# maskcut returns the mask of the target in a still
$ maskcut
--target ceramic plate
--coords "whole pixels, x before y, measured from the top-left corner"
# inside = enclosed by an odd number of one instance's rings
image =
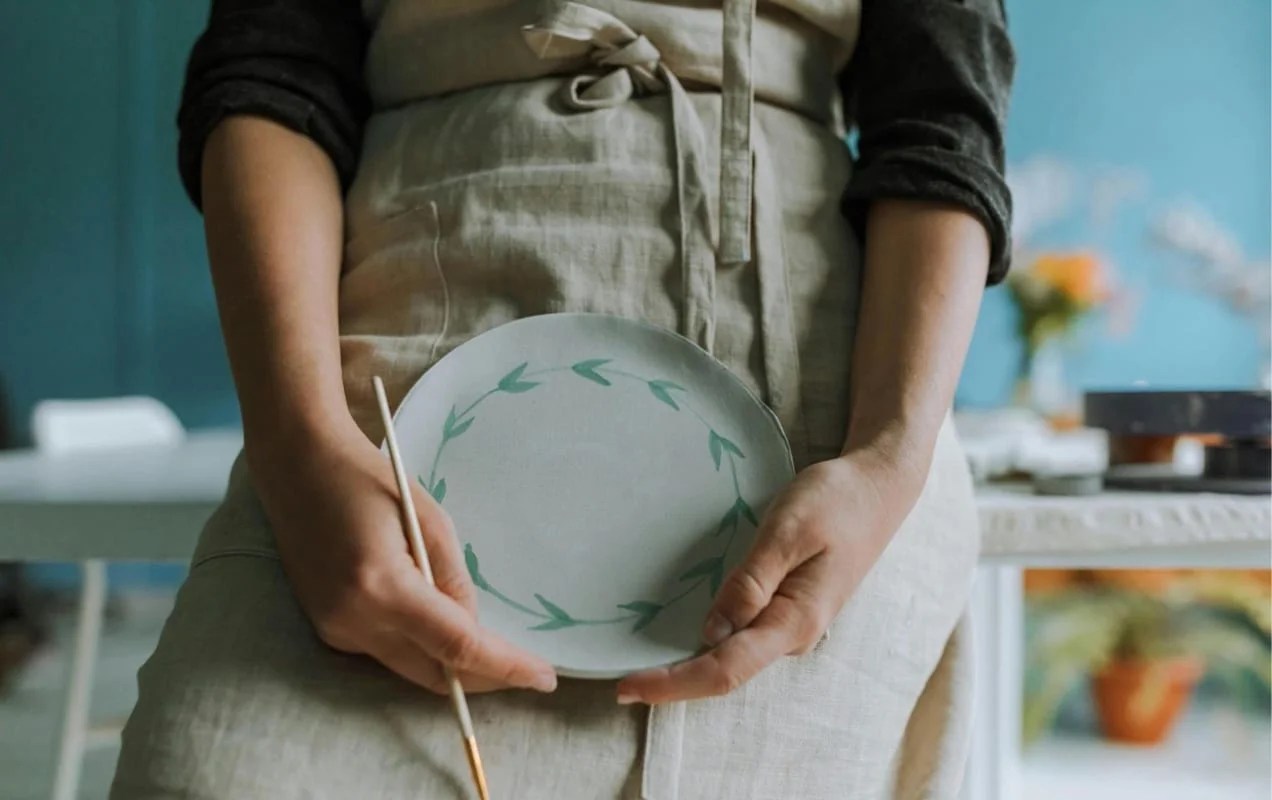
[[[726,368],[684,337],[650,325],[601,314],[554,314],[517,320],[474,338],[443,358],[412,388],[394,416],[406,469],[451,513],[478,593],[482,624],[553,663],[562,675],[606,679],[685,659],[701,649],[700,630],[715,590],[754,540],[758,515],[794,473],[788,444],[774,415]]]

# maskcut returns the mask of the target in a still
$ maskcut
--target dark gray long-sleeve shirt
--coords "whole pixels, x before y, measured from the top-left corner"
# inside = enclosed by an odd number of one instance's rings
[[[921,199],[953,203],[980,218],[991,240],[990,283],[1003,279],[1009,263],[1011,199],[1004,178],[1004,127],[1014,63],[1001,0],[863,0],[857,49],[839,81],[848,117],[859,131],[857,165],[844,197],[844,212],[862,235],[869,201],[881,198]],[[199,205],[201,155],[208,133],[226,116],[242,113],[265,116],[312,138],[329,156],[346,186],[356,170],[362,128],[371,108],[361,71],[369,34],[357,0],[214,0],[208,26],[191,53],[179,116],[181,176],[192,199]]]

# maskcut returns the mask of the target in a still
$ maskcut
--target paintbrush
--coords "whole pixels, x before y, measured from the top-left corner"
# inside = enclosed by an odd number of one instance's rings
[[[406,473],[402,463],[383,383],[379,376],[374,376],[373,384],[383,424],[390,457],[397,483],[400,501],[412,554],[419,568],[431,586],[435,584]],[[477,744],[465,693],[459,679],[447,665],[443,665],[452,705],[460,727],[471,772],[480,800],[489,800],[490,795]]]

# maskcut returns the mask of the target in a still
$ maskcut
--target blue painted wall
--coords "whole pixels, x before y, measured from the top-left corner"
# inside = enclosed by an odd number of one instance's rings
[[[1272,123],[1269,31],[1272,19],[1268,0],[1071,0],[1061,3],[1032,0],[1007,0],[1009,22],[1018,53],[1018,71],[1008,135],[1009,161],[1016,165],[1039,155],[1054,155],[1082,174],[1120,167],[1143,174],[1145,195],[1124,207],[1110,231],[1100,231],[1079,214],[1039,234],[1033,245],[1095,247],[1111,258],[1122,282],[1139,298],[1132,330],[1125,336],[1110,334],[1104,318],[1090,320],[1070,361],[1070,377],[1080,386],[1125,386],[1140,379],[1160,386],[1249,387],[1257,378],[1261,359],[1254,327],[1214,299],[1200,296],[1168,278],[1173,261],[1146,239],[1148,225],[1157,212],[1180,198],[1191,198],[1234,234],[1248,255],[1266,259],[1270,249],[1270,191]],[[1018,351],[1012,336],[1013,313],[1005,292],[995,290],[987,297],[958,397],[966,405],[993,405],[1008,398]]]
[[[189,427],[235,424],[237,412],[217,328],[198,218],[181,193],[174,166],[174,118],[185,57],[206,16],[206,0],[45,0],[0,4],[0,372],[20,434],[36,399],[148,392],[169,403]],[[1082,385],[1123,385],[1141,379],[1164,385],[1249,385],[1260,359],[1253,328],[1218,303],[1166,282],[1166,258],[1144,240],[1148,222],[1158,210],[1179,197],[1192,197],[1235,234],[1251,256],[1269,253],[1270,25],[1268,0],[1007,0],[1019,57],[1018,79],[1008,140],[1013,164],[1041,154],[1059,156],[1081,172],[1119,166],[1141,171],[1148,181],[1146,195],[1126,208],[1111,231],[1097,232],[1079,216],[1056,225],[1033,243],[1051,246],[1095,246],[1110,254],[1125,282],[1142,296],[1134,328],[1125,337],[1112,337],[1093,319],[1071,374]],[[990,405],[1007,398],[1016,357],[1011,310],[1002,291],[989,294],[958,397],[966,405]]]
[[[0,4],[0,375],[9,396],[9,413],[24,439],[31,405],[40,398],[147,393],[170,403],[188,426],[236,424],[237,412],[216,322],[198,218],[180,191],[174,163],[175,115],[185,57],[206,16],[206,2],[158,0],[43,0]]]
[[[216,324],[197,216],[181,194],[173,164],[174,116],[184,59],[206,13],[206,2],[44,0],[39,3],[6,3],[0,11],[0,213],[0,371],[20,433],[35,399],[146,392],[171,404],[188,426],[233,424],[237,414]],[[1259,356],[1252,327],[1215,301],[1164,281],[1167,258],[1146,241],[1145,230],[1154,213],[1177,197],[1192,197],[1235,233],[1250,254],[1265,257],[1269,251],[1269,95],[1269,3],[1264,0],[1074,0],[1064,3],[1008,0],[1010,23],[1020,56],[1009,135],[1010,160],[1015,164],[1042,153],[1061,157],[1081,171],[1116,166],[1142,171],[1148,181],[1146,196],[1125,209],[1112,232],[1099,233],[1078,217],[1055,226],[1034,244],[1100,247],[1112,257],[1123,280],[1141,298],[1134,329],[1124,337],[1110,337],[1095,319],[1074,362],[1073,378],[1085,385],[1124,385],[1136,379],[1160,384],[1247,385],[1257,373]],[[1003,291],[988,296],[958,398],[964,404],[987,405],[1006,398],[1016,357],[1011,310]]]
[[[175,112],[185,58],[206,17],[206,2],[159,0],[46,0],[19,2],[0,3],[0,376],[20,441],[25,439],[31,404],[44,397],[82,397],[138,393],[154,394],[172,406],[188,427],[237,424],[237,410],[219,335],[201,239],[201,222],[181,193],[174,164]],[[171,564],[111,564],[111,585],[174,585],[185,569]],[[31,577],[44,585],[66,585],[78,579],[71,565],[38,565]]]

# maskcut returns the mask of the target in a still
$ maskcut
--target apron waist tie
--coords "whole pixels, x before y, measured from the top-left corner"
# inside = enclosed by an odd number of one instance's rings
[[[589,57],[601,74],[580,74],[569,79],[561,91],[561,101],[572,110],[587,111],[619,106],[637,95],[666,91],[670,95],[675,156],[679,245],[685,307],[683,333],[709,352],[713,352],[715,274],[710,252],[716,241],[716,222],[706,192],[706,141],[700,119],[677,76],[664,63],[655,45],[612,14],[580,3],[556,2],[538,22],[522,29],[523,37],[540,58],[568,58]],[[707,240],[705,248],[696,241],[704,232]]]

